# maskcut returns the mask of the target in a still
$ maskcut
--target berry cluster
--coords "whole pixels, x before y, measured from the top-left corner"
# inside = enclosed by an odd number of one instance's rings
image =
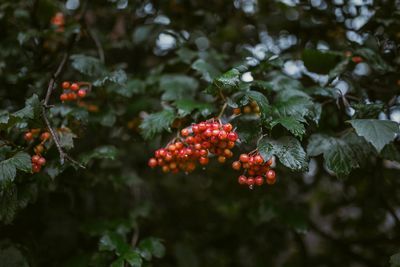
[[[195,170],[197,162],[198,163],[203,166],[209,164],[209,155],[214,153],[218,158],[218,162],[223,163],[234,155],[231,149],[235,146],[235,142],[238,138],[237,133],[233,131],[233,127],[230,123],[223,124],[217,120],[212,119],[208,121],[198,123],[182,130],[181,133],[182,138],[173,142],[166,147],[160,149],[155,152],[155,157],[149,160],[148,165],[153,168],[159,165],[165,173],[170,171],[174,173],[181,171],[188,172]]]
[[[46,162],[45,158],[39,155],[40,154],[36,154],[31,157],[32,166],[32,170],[35,174],[36,173],[40,172],[41,168],[46,164]]]
[[[80,84],[78,83],[71,83],[67,81],[65,81],[62,83],[62,87],[64,90],[64,94],[63,92],[60,96],[60,100],[64,102],[65,101],[73,101],[78,99],[79,96],[79,98],[83,98],[85,97],[87,93],[85,89],[80,89]]]
[[[44,158],[40,155],[44,152],[44,148],[43,144],[51,138],[51,134],[47,131],[45,131],[41,132],[41,129],[36,128],[28,131],[24,133],[24,139],[28,142],[35,141],[33,140],[38,138],[40,139],[40,143],[34,147],[35,156],[34,154],[32,157],[32,171],[34,172],[38,172],[42,169],[41,168],[46,162],[45,158]]]
[[[65,21],[64,14],[62,12],[58,12],[52,17],[51,22],[56,28],[55,32],[64,32]]]
[[[238,180],[239,184],[249,185],[251,189],[254,185],[261,186],[264,182],[264,177],[266,183],[271,185],[276,182],[276,176],[275,171],[271,169],[272,162],[273,162],[272,158],[265,162],[263,158],[259,153],[255,152],[250,154],[241,154],[238,161],[234,161],[232,164],[232,169],[240,171],[243,167],[244,173],[239,176]]]
[[[239,115],[243,113],[246,114],[254,113],[255,114],[260,115],[260,109],[256,101],[251,101],[249,104],[242,107],[234,108],[232,112],[233,112],[234,115]]]

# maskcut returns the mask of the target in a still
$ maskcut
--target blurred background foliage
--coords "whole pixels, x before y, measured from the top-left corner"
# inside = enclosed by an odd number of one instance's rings
[[[117,0],[100,1],[2,0],[0,6],[0,266],[176,266],[181,267],[218,266],[372,266],[400,266],[400,170],[399,132],[400,112],[399,41],[400,1],[343,0],[289,0],[139,1]],[[257,147],[263,155],[274,155],[278,179],[275,185],[251,189],[237,184],[238,173],[230,169],[230,161],[224,165],[214,163],[189,175],[166,174],[147,168],[147,160],[157,148],[165,145],[182,127],[216,116],[226,101],[229,105],[222,118],[236,126],[242,143],[234,151],[236,157]],[[34,148],[23,140],[23,133],[32,128],[46,128],[39,108],[49,82],[66,51],[70,51],[66,67],[57,81],[48,113],[52,126],[57,129],[62,147],[74,158],[86,166],[84,170],[70,163],[60,165],[58,152],[52,141],[45,146],[46,165],[40,173],[31,174],[29,162]],[[60,85],[63,80],[91,82],[94,88],[80,104],[59,102]],[[261,112],[232,116],[232,109],[245,106],[251,101],[256,101]],[[57,12],[62,12],[65,22],[61,27],[51,22]]]

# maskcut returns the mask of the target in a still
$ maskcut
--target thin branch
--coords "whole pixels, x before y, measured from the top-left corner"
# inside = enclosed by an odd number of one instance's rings
[[[66,153],[64,151],[61,145],[60,140],[56,132],[50,123],[49,119],[47,115],[47,110],[51,107],[49,104],[50,98],[55,88],[54,86],[57,79],[64,69],[69,58],[71,50],[75,44],[79,39],[80,35],[79,32],[72,35],[66,50],[61,61],[56,70],[52,75],[49,82],[47,89],[46,95],[42,103],[42,116],[45,123],[51,135],[59,153],[60,161],[61,164],[64,164],[65,160],[66,159],[82,168],[86,168],[84,166],[73,159]],[[79,15],[78,20],[81,24],[86,11],[87,2],[84,2],[84,7],[81,14]]]
[[[101,43],[90,27],[86,24],[86,29],[89,35],[94,42],[97,48],[100,61],[103,63],[105,62],[105,57],[103,48]]]
[[[225,102],[222,108],[221,109],[221,110],[217,117],[219,120],[221,118],[227,106],[227,102]]]

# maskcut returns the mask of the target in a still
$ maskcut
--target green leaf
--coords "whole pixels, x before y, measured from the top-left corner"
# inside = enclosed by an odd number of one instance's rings
[[[313,102],[310,100],[306,98],[302,97],[294,97],[284,100],[282,99],[274,103],[274,113],[280,117],[288,117],[292,116],[298,118],[299,120],[309,114],[313,106]]]
[[[355,109],[355,111],[354,118],[359,119],[377,118],[381,111],[382,112],[384,109],[384,105],[381,103],[373,103],[367,104],[361,103],[357,103],[351,106]]]
[[[33,95],[25,101],[25,107],[22,109],[13,113],[12,115],[20,119],[25,119],[23,118],[32,119],[39,113],[40,107],[40,102],[38,96],[35,94]]]
[[[391,256],[390,259],[390,267],[400,267],[400,252],[398,253],[397,253]]]
[[[141,267],[143,263],[143,261],[140,255],[137,251],[129,251],[123,255],[123,258],[127,261],[130,266],[135,267]]]
[[[145,91],[145,83],[142,81],[138,79],[131,79],[133,80],[128,80],[127,84],[124,86],[117,86],[115,87],[115,91],[116,93],[125,97],[131,97],[135,94],[143,94]]]
[[[23,152],[19,152],[10,158],[2,161],[0,163],[0,183],[6,181],[13,181],[16,175],[16,171],[17,169],[25,172],[30,172],[31,170],[31,158],[28,153]]]
[[[92,159],[107,159],[114,160],[116,157],[118,153],[118,151],[116,147],[112,146],[100,146],[102,147],[98,147],[91,152],[87,154],[86,154],[82,157],[82,161],[85,165],[86,164]]]
[[[164,92],[162,96],[162,100],[167,101],[174,101],[180,99],[190,99],[194,97],[195,92],[198,87],[198,82],[194,78],[184,75],[180,75],[163,75],[160,80],[160,87]]]
[[[381,156],[385,159],[391,160],[394,161],[400,162],[400,152],[398,148],[397,149],[395,145],[393,142],[386,145],[381,152]]]
[[[233,89],[239,88],[238,87],[240,80],[240,72],[238,69],[234,68],[224,73],[213,80],[213,85],[208,88],[207,87],[207,92],[213,94],[217,94],[220,90],[225,91],[230,91]]]
[[[190,114],[195,110],[199,110],[202,115],[202,116],[206,117],[210,115],[214,110],[214,107],[210,104],[206,103],[202,103],[198,101],[186,99],[181,99],[183,100],[176,100],[175,104],[178,110],[178,116],[183,117]]]
[[[349,122],[353,127],[358,135],[363,137],[374,146],[379,153],[383,148],[384,146],[394,140],[399,132],[399,125],[395,122],[386,120],[368,119],[357,119],[355,120],[350,120]]]
[[[125,266],[125,262],[123,258],[121,257],[111,263],[111,267],[123,267]]]
[[[299,141],[291,136],[285,136],[278,139],[279,140],[274,140],[268,137],[265,137],[261,139],[258,145],[258,149],[260,153],[264,159],[269,159],[272,155],[276,155],[281,163],[287,167],[291,169],[299,171],[302,170],[306,170],[308,166],[307,158],[306,154]]]
[[[376,71],[380,73],[386,73],[390,71],[394,71],[393,67],[388,64],[379,54],[368,48],[359,48],[361,49],[357,49],[353,54],[358,55],[366,59],[370,67]]]
[[[77,137],[72,131],[65,129],[66,130],[61,130],[57,132],[59,137],[60,144],[63,148],[70,149],[74,147],[74,144],[73,139]]]
[[[295,79],[289,77],[278,72],[271,72],[269,75],[272,79],[269,81],[271,89],[277,92],[279,91],[288,90],[294,90],[294,89],[298,90],[302,90],[303,88],[301,82]]]
[[[106,74],[101,78],[93,82],[93,85],[96,86],[102,86],[106,84],[107,83],[114,83],[120,85],[125,85],[127,80],[127,76],[124,70],[120,69]]]
[[[308,70],[315,73],[326,74],[337,65],[338,62],[340,61],[341,57],[339,53],[335,53],[331,51],[324,51],[312,49],[305,49],[302,54],[302,58],[304,62],[304,64]]]
[[[305,134],[305,128],[303,124],[295,118],[293,117],[281,117],[279,118],[275,119],[270,123],[272,129],[275,125],[280,124],[290,132],[294,135],[300,138]]]
[[[124,255],[127,252],[131,249],[130,245],[124,240],[122,236],[114,232],[108,232],[102,236],[99,243],[99,250],[104,251],[115,251],[118,256]]]
[[[103,75],[107,71],[106,70],[102,62],[98,59],[90,56],[86,56],[81,54],[76,54],[78,55],[73,55],[70,57],[72,61],[72,67],[76,70],[83,74],[93,77],[98,77]]]
[[[147,260],[151,260],[152,255],[153,256],[157,258],[160,258],[164,256],[165,252],[165,248],[160,239],[154,238],[150,237],[152,238],[147,238],[143,240],[140,242],[138,247],[142,256],[143,257]]]
[[[307,149],[309,156],[316,156],[322,154],[327,168],[332,171],[340,177],[348,175],[352,169],[358,168],[367,162],[369,157],[374,154],[373,148],[362,138],[354,134],[349,134],[341,138],[330,137],[330,136],[319,134],[314,134],[309,138],[309,142]]]
[[[251,99],[257,102],[257,103],[260,108],[262,115],[265,116],[270,110],[270,108],[268,100],[266,96],[259,92],[248,90],[250,91],[246,91],[245,95],[249,97]]]
[[[220,73],[220,72],[217,68],[210,64],[206,62],[202,59],[197,59],[196,61],[192,63],[191,67],[203,76],[201,77],[208,82],[210,82],[216,77],[221,74]]]
[[[149,139],[153,137],[157,134],[165,130],[170,131],[170,126],[174,120],[175,119],[175,115],[173,111],[168,109],[169,110],[164,110],[160,112],[151,114],[146,117],[142,122],[140,126],[142,134],[145,139]]]

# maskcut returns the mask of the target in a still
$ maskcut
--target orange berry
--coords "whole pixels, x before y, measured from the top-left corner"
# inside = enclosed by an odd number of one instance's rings
[[[71,90],[75,91],[79,90],[80,86],[76,83],[72,83],[70,87]]]
[[[62,83],[62,87],[65,91],[65,89],[69,89],[71,84],[69,84],[71,83],[66,81]]]

